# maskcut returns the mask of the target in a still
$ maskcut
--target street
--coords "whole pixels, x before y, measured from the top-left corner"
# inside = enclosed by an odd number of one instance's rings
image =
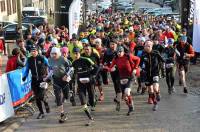
[[[115,96],[113,85],[111,79],[110,80],[109,85],[104,85],[103,89],[105,96],[104,101],[98,102],[94,112],[92,112],[94,119],[94,123],[90,126],[85,126],[88,120],[85,114],[81,109],[80,99],[79,101],[78,95],[76,95],[76,100],[77,106],[72,106],[68,99],[64,104],[64,108],[68,115],[69,119],[65,123],[61,124],[58,121],[60,114],[57,109],[55,101],[55,98],[49,91],[48,96],[48,100],[50,105],[51,111],[49,114],[45,114],[45,119],[36,119],[39,113],[38,111],[33,114],[35,115],[26,117],[21,124],[13,128],[17,132],[200,132],[200,83],[199,79],[200,73],[200,65],[198,62],[197,65],[190,65],[189,69],[189,73],[187,75],[187,82],[189,93],[184,95],[183,90],[183,86],[179,86],[178,74],[176,72],[175,85],[176,92],[171,95],[168,94],[168,90],[165,78],[161,79],[160,78],[161,100],[159,103],[157,112],[152,110],[153,105],[147,103],[148,95],[147,91],[144,95],[137,94],[137,86],[135,83],[132,88],[134,96],[134,101],[135,111],[129,116],[126,115],[128,108],[125,102],[122,101],[121,109],[118,113],[115,109],[115,104],[113,100]],[[159,5],[145,2],[145,0],[135,0],[137,7],[143,6],[144,7],[160,7]],[[7,126],[6,121],[5,126],[0,126],[0,131],[7,132],[12,132],[11,128],[5,129]],[[5,69],[6,64],[7,60],[7,56],[3,56],[3,69]],[[87,0],[89,7],[95,0]],[[11,45],[11,50],[16,45]],[[8,124],[14,122],[12,119]],[[96,89],[98,96],[99,94],[98,89]],[[52,88],[50,85],[50,89],[52,92]],[[2,129],[1,127],[6,127]]]
[[[90,127],[86,127],[85,124],[87,121],[85,114],[79,110],[80,106],[72,107],[70,103],[65,103],[65,108],[69,113],[69,118],[66,123],[62,124],[58,124],[58,115],[55,108],[54,97],[50,96],[51,107],[52,109],[50,114],[46,115],[45,119],[40,120],[36,119],[37,113],[32,117],[28,118],[26,122],[16,131],[19,132],[24,132],[28,131],[33,132],[52,132],[56,131],[63,132],[69,131],[80,132],[128,132],[199,132],[200,116],[200,104],[199,106],[200,97],[199,88],[195,87],[190,89],[190,93],[187,95],[183,94],[182,87],[178,86],[178,82],[176,79],[175,87],[177,91],[172,95],[168,95],[167,88],[165,80],[161,80],[161,96],[162,96],[158,111],[154,112],[152,110],[152,105],[147,104],[147,99],[148,95],[139,95],[135,94],[134,97],[135,106],[135,110],[134,114],[130,116],[126,116],[127,111],[127,107],[123,101],[122,109],[119,113],[115,111],[115,106],[113,101],[114,95],[114,90],[112,85],[104,86],[105,95],[105,99],[102,103],[98,103],[96,110],[93,114],[95,119],[94,125]],[[194,70],[198,70],[199,65],[197,66],[191,66],[191,73],[188,74],[195,76]],[[134,93],[136,93],[136,86],[134,86]],[[194,81],[188,80],[190,81],[194,84]]]

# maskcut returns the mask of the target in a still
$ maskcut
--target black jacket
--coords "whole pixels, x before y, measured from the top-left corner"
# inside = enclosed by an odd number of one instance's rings
[[[154,51],[150,52],[152,53],[148,53],[144,52],[143,56],[141,57],[141,61],[140,65],[143,70],[147,73],[147,77],[150,77],[159,76],[159,72],[160,68],[159,68],[161,61],[163,64],[164,60],[159,53],[160,52]]]

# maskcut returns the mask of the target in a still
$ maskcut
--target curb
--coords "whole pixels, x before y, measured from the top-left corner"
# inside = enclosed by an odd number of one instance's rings
[[[3,128],[2,132],[13,132],[23,124],[26,120],[26,118],[19,118],[21,119],[16,119],[16,121],[15,121],[9,125],[4,129]]]

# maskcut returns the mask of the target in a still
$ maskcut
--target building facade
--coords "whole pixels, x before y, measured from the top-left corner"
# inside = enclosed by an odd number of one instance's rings
[[[23,7],[36,7],[42,9],[44,9],[46,12],[47,13],[51,12],[50,11],[51,8],[51,11],[54,11],[54,1],[56,0],[23,0],[22,4],[23,2]]]
[[[0,0],[0,21],[16,21],[17,19],[17,0]]]
[[[17,21],[17,0],[0,0],[0,21]],[[25,7],[36,7],[42,9],[43,9],[48,13],[49,13],[51,9],[52,13],[54,10],[54,0],[21,0],[22,6],[22,10],[24,6]]]

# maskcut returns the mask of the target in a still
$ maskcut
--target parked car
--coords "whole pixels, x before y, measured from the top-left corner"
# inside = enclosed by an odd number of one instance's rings
[[[4,21],[0,21],[0,25],[3,27],[4,27],[10,24],[16,24],[16,22]]]
[[[22,21],[24,23],[30,23],[38,27],[39,26],[43,25],[48,23],[46,18],[42,17],[34,16],[29,16],[25,17]]]
[[[19,36],[18,29],[18,24],[16,23],[14,24],[10,24],[4,27],[3,28],[4,32],[4,36],[5,40],[15,40],[19,37],[18,34]],[[32,24],[26,23],[22,23],[22,33],[24,36],[26,32],[31,25],[32,27]]]
[[[163,7],[172,7],[173,5],[173,0],[165,0],[163,4]]]

